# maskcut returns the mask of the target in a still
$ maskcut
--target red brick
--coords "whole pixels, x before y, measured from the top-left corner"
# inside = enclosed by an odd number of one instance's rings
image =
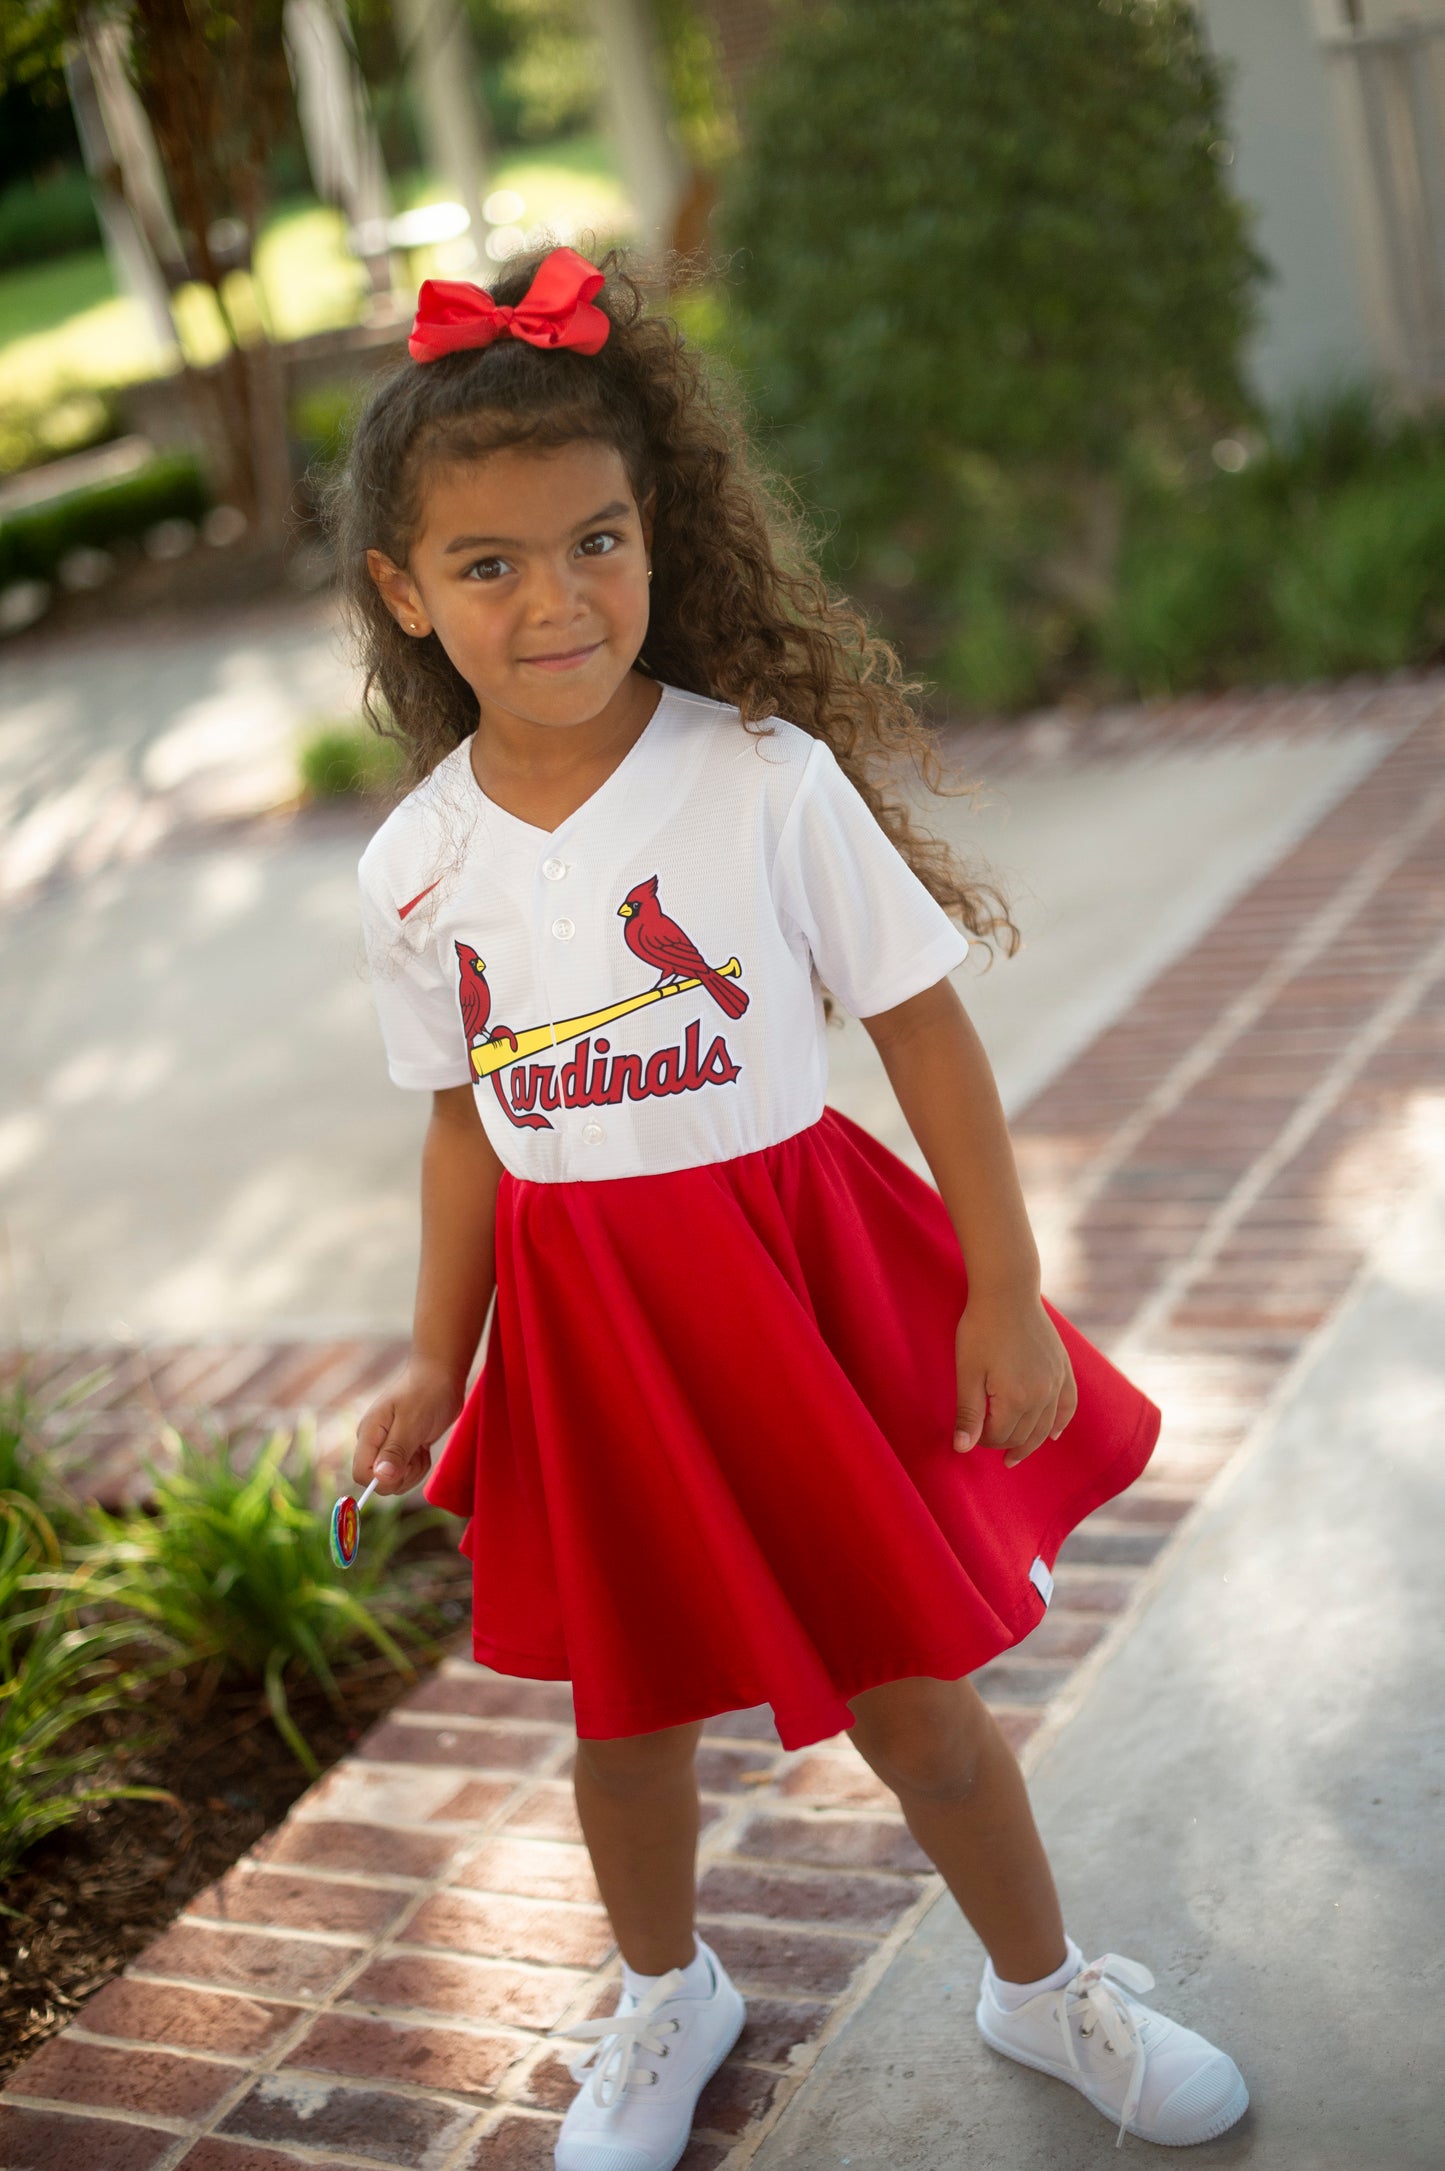
[[[887,1820],[821,1813],[778,1815],[761,1813],[750,1818],[734,1842],[733,1851],[738,1855],[823,1867],[927,1872],[932,1866],[900,1819]]]
[[[857,1970],[876,1948],[873,1939],[829,1936],[789,1927],[772,1929],[721,1921],[708,1924],[704,1934],[744,1993],[750,1984],[764,1991],[810,1995],[836,1995],[847,1987]]]
[[[186,1916],[303,1930],[376,1936],[412,1902],[412,1892],[371,1885],[289,1875],[274,1870],[238,1868],[191,1900]]]
[[[486,2133],[458,2167],[456,2171],[553,2171],[559,2120],[551,2117],[508,2115]]]
[[[1043,1705],[1050,1701],[1067,1682],[1072,1669],[1066,1664],[1034,1663],[1013,1659],[1007,1655],[980,1668],[972,1678],[975,1687],[989,1704],[1001,1703],[1024,1706]]]
[[[743,1710],[723,1714],[707,1719],[704,1726],[704,1740],[718,1739],[752,1741],[767,1746],[776,1753],[781,1747],[771,1706],[764,1704]]]
[[[212,1987],[232,1985],[282,1996],[326,1994],[357,1959],[357,1947],[290,1939],[259,1932],[213,1930],[190,1924],[176,1925],[143,1955],[147,1973],[188,1978]]]
[[[457,1847],[451,1836],[410,1829],[402,1830],[374,1825],[294,1817],[252,1851],[257,1861],[339,1871],[365,1872],[429,1880],[441,1871]]]
[[[1080,1566],[1076,1569],[1060,1563],[1054,1571],[1054,1605],[1071,1612],[1114,1615],[1124,1612],[1134,1601],[1138,1588],[1138,1577],[1102,1574]]]
[[[363,2079],[401,2082],[439,2090],[487,2095],[529,2046],[516,2037],[476,2034],[332,2012],[322,2016],[283,2061],[283,2066],[331,2072]]]
[[[991,1715],[1008,1745],[1017,1755],[1041,1723],[1041,1713],[1007,1708],[992,1710]]]
[[[10,2085],[26,2095],[102,2109],[115,2109],[189,2120],[207,2113],[233,2088],[239,2076],[234,2067],[170,2053],[138,2048],[122,2049],[81,2041],[65,2033],[46,2042],[19,2070]]]
[[[805,2002],[750,1996],[747,2002],[747,2015],[742,2033],[735,2047],[735,2056],[757,2063],[785,2065],[795,2048],[812,2040],[834,2009],[834,2002]]]
[[[313,2149],[330,2147],[388,2165],[431,2170],[464,2140],[475,2114],[466,2108],[421,2097],[287,2073],[264,2076],[222,2121],[219,2132],[265,2143],[291,2144]]]
[[[402,1708],[409,1712],[447,1713],[490,1719],[522,1719],[552,1722],[572,1733],[574,1709],[569,1683],[496,1677],[478,1668],[474,1676],[438,1672],[404,1699]]]
[[[788,1799],[813,1801],[827,1807],[897,1808],[897,1799],[889,1788],[866,1766],[855,1751],[847,1754],[820,1749],[804,1756],[778,1780],[778,1793]]]
[[[550,1780],[537,1783],[524,1795],[514,1811],[505,1818],[502,1830],[507,1834],[517,1833],[531,1837],[580,1842],[583,1835],[576,1815],[574,1791],[569,1781]],[[705,1801],[701,1804],[700,1831],[704,1832],[725,1813],[718,1805]],[[446,1815],[454,1814],[452,1805],[448,1805]]]
[[[518,1895],[532,1898],[597,1904],[599,1897],[595,1876],[584,1846],[501,1836],[486,1841],[453,1875],[452,1885],[474,1890]]]
[[[581,2040],[569,2044],[568,2049],[548,2052],[529,2073],[516,2100],[528,2106],[561,2113],[565,2111],[577,2093],[578,2083],[571,2078],[567,2061],[572,2055],[581,2056],[591,2045]],[[609,2002],[608,2011],[615,2009]],[[615,1999],[615,1985],[611,1988]]]
[[[0,2162],[6,2171],[149,2171],[175,2148],[175,2136],[168,2132],[77,2115],[36,2111],[0,2101]]]
[[[302,2171],[302,2160],[291,2154],[283,2154],[242,2141],[232,2142],[212,2137],[200,2141],[183,2158],[177,2171]],[[350,2167],[332,2160],[308,2156],[304,2161],[305,2171],[352,2171]]]
[[[241,2058],[254,2057],[266,2051],[298,2018],[304,2008],[154,1983],[122,1976],[105,1985],[84,2007],[81,2025],[91,2033]]]
[[[568,1965],[592,1968],[601,1964],[614,1947],[613,1931],[601,1907],[566,1906],[516,1896],[467,1894],[448,1891],[426,1900],[405,1929],[407,1944],[436,1946],[465,1954],[523,1959],[549,1965]]]
[[[558,1780],[548,1780],[533,1785],[505,1820],[503,1829],[553,1839],[580,1841],[583,1835],[576,1815],[574,1791],[570,1783]]]
[[[779,2081],[778,2075],[730,2059],[724,2063],[705,2086],[697,2102],[694,2124],[699,2129],[732,2136],[740,2135],[768,2110]]]
[[[430,1814],[428,1822],[445,1823],[483,1823],[489,1821],[514,1790],[514,1782],[506,1780],[470,1780]]]
[[[886,1931],[918,1898],[918,1885],[901,1877],[852,1875],[837,1871],[812,1873],[806,1870],[767,1872],[726,1862],[705,1868],[698,1889],[699,1912],[709,1916],[744,1914],[761,1916],[776,1922],[816,1922],[878,1932]]]
[[[697,1753],[696,1764],[699,1786],[704,1793],[723,1794],[746,1791],[769,1782],[775,1775],[782,1753],[780,1748],[761,1743],[754,1747],[736,1747],[726,1744],[703,1742]]]
[[[1040,1621],[1018,1648],[1032,1658],[1080,1658],[1093,1648],[1108,1631],[1108,1621],[1097,1614],[1052,1609]]]
[[[525,2028],[547,2028],[557,2023],[578,1993],[586,1977],[575,1972],[549,1968],[532,1971],[498,1962],[419,1953],[386,1955],[372,1962],[348,1992],[348,2003],[371,2007],[386,2007]]]
[[[541,1729],[528,1729],[502,1724],[455,1728],[408,1725],[391,1718],[381,1721],[361,1742],[355,1754],[375,1762],[411,1763],[468,1770],[529,1772],[555,1752],[556,1736]]]

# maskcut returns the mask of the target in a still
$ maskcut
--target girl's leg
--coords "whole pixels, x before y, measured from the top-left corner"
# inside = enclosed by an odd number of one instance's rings
[[[849,1701],[856,1719],[851,1738],[867,1762],[897,1795],[909,1830],[941,1874],[1004,1981],[1032,1982],[1062,1966],[1067,1955],[1059,1901],[1018,1763],[972,1682],[910,1678],[872,1688]]]
[[[688,1966],[694,1956],[695,1864],[700,1815],[694,1756],[703,1727],[696,1722],[654,1733],[606,1740],[578,1740],[574,1777],[578,1813],[602,1898],[625,1962],[639,1974],[656,1975]]]

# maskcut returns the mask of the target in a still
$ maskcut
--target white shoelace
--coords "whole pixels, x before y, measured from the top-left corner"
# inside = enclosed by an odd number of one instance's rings
[[[660,2006],[677,1993],[683,1982],[683,1972],[675,1968],[659,1978],[632,2011],[550,2030],[551,2035],[600,2039],[568,2065],[570,2077],[580,2082],[592,2068],[594,2097],[601,2107],[610,2107],[633,2080],[655,2085],[659,2075],[647,2069],[633,2070],[639,2051],[666,2056],[663,2032],[676,2032],[681,2024],[674,2018],[660,2021],[655,2017]]]
[[[1071,2000],[1088,2009],[1093,2021],[1082,2022],[1080,2032],[1089,2036],[1097,2026],[1116,2055],[1132,2057],[1133,2064],[1115,2147],[1121,2146],[1128,2123],[1139,2106],[1148,2058],[1141,2031],[1128,2002],[1106,1978],[1111,1975],[1128,1989],[1143,1991],[1155,1987],[1155,1979],[1146,1965],[1109,1951],[1086,1965],[1065,1988],[1057,2008],[1067,2057],[1075,2072],[1083,2076],[1070,2025]]]

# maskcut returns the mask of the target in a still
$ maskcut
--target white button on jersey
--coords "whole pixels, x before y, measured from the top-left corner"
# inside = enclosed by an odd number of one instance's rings
[[[822,1115],[830,1067],[821,989],[857,1018],[883,1012],[936,983],[961,963],[970,944],[895,848],[826,742],[781,718],[747,729],[735,707],[665,686],[650,721],[608,778],[551,833],[507,813],[480,792],[465,739],[392,812],[366,847],[358,873],[372,984],[394,1082],[422,1090],[471,1085],[490,1142],[511,1177],[546,1183],[596,1181],[706,1165],[760,1150],[804,1130]],[[565,879],[570,913],[539,908],[537,882]]]

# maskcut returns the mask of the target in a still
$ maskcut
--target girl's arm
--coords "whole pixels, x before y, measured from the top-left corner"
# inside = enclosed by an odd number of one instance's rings
[[[471,1085],[436,1091],[423,1147],[421,1187],[421,1250],[410,1354],[397,1376],[367,1410],[358,1427],[352,1481],[363,1484],[376,1474],[381,1495],[404,1492],[428,1473],[432,1443],[456,1420],[465,1399],[467,1378],[482,1333],[495,1284],[494,1228],[498,1185],[502,1169],[481,1122]]]
[[[1041,1269],[995,1080],[985,1050],[953,985],[946,978],[903,1004],[861,1020],[873,1039],[910,1128],[927,1161],[957,1233],[966,1268],[969,1294],[957,1334],[958,1405],[955,1447],[1006,1446],[1009,1467],[1064,1429],[1078,1400],[1067,1353],[1041,1302]]]

